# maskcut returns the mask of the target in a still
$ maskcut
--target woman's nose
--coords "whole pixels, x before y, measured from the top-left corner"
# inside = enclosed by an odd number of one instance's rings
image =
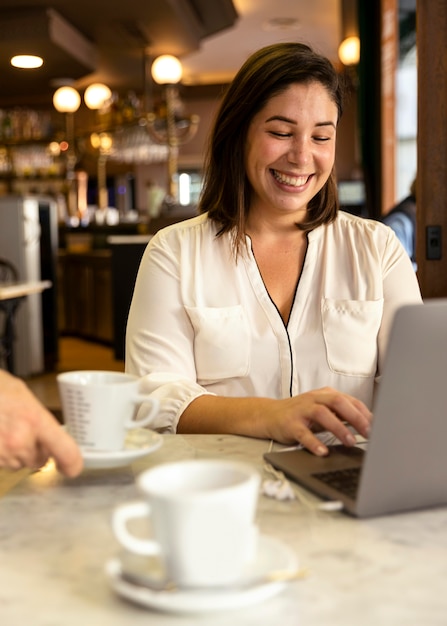
[[[308,162],[310,155],[310,147],[305,139],[294,139],[289,147],[288,155],[289,161],[295,164],[304,164]]]

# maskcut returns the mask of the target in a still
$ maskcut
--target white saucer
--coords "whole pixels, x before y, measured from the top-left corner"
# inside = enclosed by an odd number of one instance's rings
[[[165,590],[159,591],[135,584],[123,579],[121,575],[121,562],[119,558],[115,558],[108,561],[105,566],[105,571],[111,585],[115,592],[126,599],[148,608],[166,612],[184,614],[195,614],[213,612],[240,608],[261,602],[279,593],[288,583],[281,581],[267,582],[261,578],[277,570],[294,571],[297,567],[297,561],[292,551],[282,542],[272,537],[261,535],[259,539],[258,553],[256,558],[250,565],[239,582],[240,588],[236,586],[218,588],[184,589]],[[154,579],[157,579],[160,567],[146,556],[149,567],[154,567]],[[147,575],[149,579],[152,572],[148,571]],[[251,584],[251,580],[260,582]]]
[[[159,448],[163,443],[162,435],[151,430],[143,428],[130,431],[126,438],[124,450],[114,451],[98,451],[86,449],[81,449],[85,469],[101,469],[114,468],[124,466],[141,457],[145,456]]]

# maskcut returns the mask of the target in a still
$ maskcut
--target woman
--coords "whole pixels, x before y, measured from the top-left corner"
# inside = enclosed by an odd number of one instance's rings
[[[411,263],[391,230],[382,224],[339,212],[334,167],[337,126],[342,112],[343,97],[341,80],[328,60],[300,43],[281,43],[264,48],[251,56],[239,71],[222,101],[211,136],[203,189],[199,207],[201,215],[159,231],[150,242],[141,262],[128,321],[126,345],[126,370],[145,378],[146,386],[160,399],[162,408],[152,427],[162,431],[188,433],[228,433],[272,439],[285,443],[300,442],[317,455],[327,454],[327,448],[314,432],[327,429],[348,446],[355,443],[352,429],[367,437],[369,430],[374,383],[380,372],[393,313],[402,304],[422,300]]]

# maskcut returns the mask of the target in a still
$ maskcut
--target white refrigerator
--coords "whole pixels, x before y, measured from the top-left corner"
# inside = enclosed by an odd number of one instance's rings
[[[41,231],[39,215],[39,198],[35,196],[7,195],[0,198],[0,255],[14,264],[18,271],[19,279],[25,281],[41,281],[41,266],[40,249]],[[24,298],[20,304],[16,316],[16,338],[14,344],[15,374],[22,377],[26,377],[44,371],[43,325],[42,314],[42,294],[33,294]]]

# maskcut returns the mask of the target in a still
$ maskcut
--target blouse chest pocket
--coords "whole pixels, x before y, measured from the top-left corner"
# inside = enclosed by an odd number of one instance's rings
[[[194,330],[194,348],[195,362],[198,381],[213,381],[221,379],[244,376],[248,374],[250,359],[250,342],[247,322],[243,308],[239,305],[215,308],[207,307],[185,307]]]
[[[322,315],[323,331],[329,367],[336,373],[354,376],[370,377],[375,375],[377,367],[377,338],[381,323],[383,311],[383,298],[376,301],[361,301],[322,299]]]

